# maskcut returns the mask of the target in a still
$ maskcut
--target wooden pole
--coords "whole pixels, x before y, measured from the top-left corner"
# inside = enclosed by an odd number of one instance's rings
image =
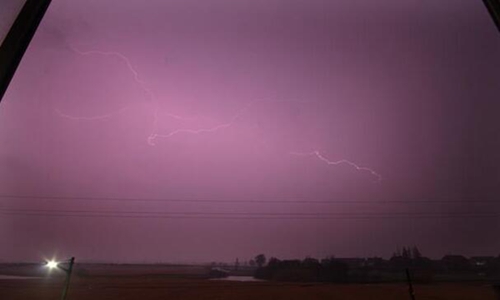
[[[409,290],[410,299],[413,300],[415,300],[415,296],[411,279],[410,273],[408,268],[406,268],[406,274]]]
[[[66,271],[67,275],[66,277],[65,284],[61,298],[63,300],[65,300],[68,292],[70,280],[71,275],[73,266],[75,259],[74,257],[71,257],[68,268]]]

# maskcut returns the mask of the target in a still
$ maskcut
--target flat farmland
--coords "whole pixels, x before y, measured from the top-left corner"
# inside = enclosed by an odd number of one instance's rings
[[[128,276],[90,276],[82,277],[76,276],[72,278],[68,299],[77,300],[91,299],[95,300],[162,299],[202,299],[275,300],[284,299],[288,300],[299,299],[379,299],[390,300],[409,299],[407,286],[403,284],[372,284],[368,285],[360,284],[311,284],[289,283],[212,281],[213,280],[156,275],[132,275]],[[63,277],[48,277],[31,279],[0,279],[0,300],[46,300],[59,299],[63,284]],[[447,284],[415,285],[416,300],[427,299],[480,300],[497,299],[492,288],[486,284]]]

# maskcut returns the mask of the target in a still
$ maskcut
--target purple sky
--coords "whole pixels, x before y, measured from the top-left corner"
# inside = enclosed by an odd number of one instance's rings
[[[424,254],[435,258],[448,253],[499,255],[500,215],[498,200],[500,178],[499,103],[500,37],[481,1],[470,0],[428,1],[404,0],[365,1],[289,0],[158,0],[140,1],[88,0],[54,0],[0,106],[0,240],[0,261],[38,260],[53,256],[76,256],[80,261],[177,262],[248,259],[259,253],[283,258],[313,256],[388,256],[399,246],[418,244]],[[61,197],[65,199],[13,198],[7,196]],[[107,216],[95,217],[101,210]]]

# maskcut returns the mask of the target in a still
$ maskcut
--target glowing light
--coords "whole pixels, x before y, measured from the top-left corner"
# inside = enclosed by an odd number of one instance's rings
[[[363,167],[358,165],[355,163],[345,159],[343,159],[336,161],[332,161],[327,158],[321,154],[320,153],[319,151],[315,150],[315,151],[303,153],[304,152],[291,152],[288,154],[292,155],[301,156],[314,156],[320,160],[328,165],[335,165],[346,164],[354,168],[359,171],[364,171],[368,172],[372,175],[377,178],[376,182],[380,182],[382,180],[382,176],[372,169],[367,167]]]
[[[51,261],[47,261],[46,266],[50,269],[54,269],[58,267],[58,262],[57,262],[53,260],[49,260]]]

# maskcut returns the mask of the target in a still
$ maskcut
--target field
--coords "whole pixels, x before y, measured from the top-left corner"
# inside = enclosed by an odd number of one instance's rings
[[[236,299],[240,300],[251,299],[265,300],[270,299],[275,300],[284,299],[288,300],[299,299],[383,299],[387,300],[398,299],[409,299],[407,286],[400,284],[366,285],[357,284],[349,285],[304,284],[213,281],[203,279],[175,278],[148,275],[150,276],[133,276],[109,277],[105,276],[81,278],[76,276],[72,279],[68,299],[78,300],[91,299],[95,300],[162,299]],[[40,300],[59,299],[63,283],[63,278],[52,278],[13,280],[0,280],[0,300]],[[482,284],[439,284],[435,285],[415,285],[416,299],[426,299],[481,300],[496,299],[493,290],[489,286]]]
[[[211,280],[207,278],[209,268],[204,266],[149,265],[79,265],[75,268],[67,300],[78,300],[91,299],[95,300],[164,299],[202,299],[275,300],[284,299],[288,300],[301,299],[313,300],[318,299],[409,299],[407,286],[403,284],[317,284],[263,282],[242,282]],[[64,272],[55,272],[48,276],[46,268],[35,265],[0,265],[0,274],[13,277],[0,276],[0,300],[46,300],[59,299],[64,285]],[[492,300],[497,299],[491,285],[484,283],[440,283],[414,286],[416,299],[441,300],[447,299],[458,300]]]

